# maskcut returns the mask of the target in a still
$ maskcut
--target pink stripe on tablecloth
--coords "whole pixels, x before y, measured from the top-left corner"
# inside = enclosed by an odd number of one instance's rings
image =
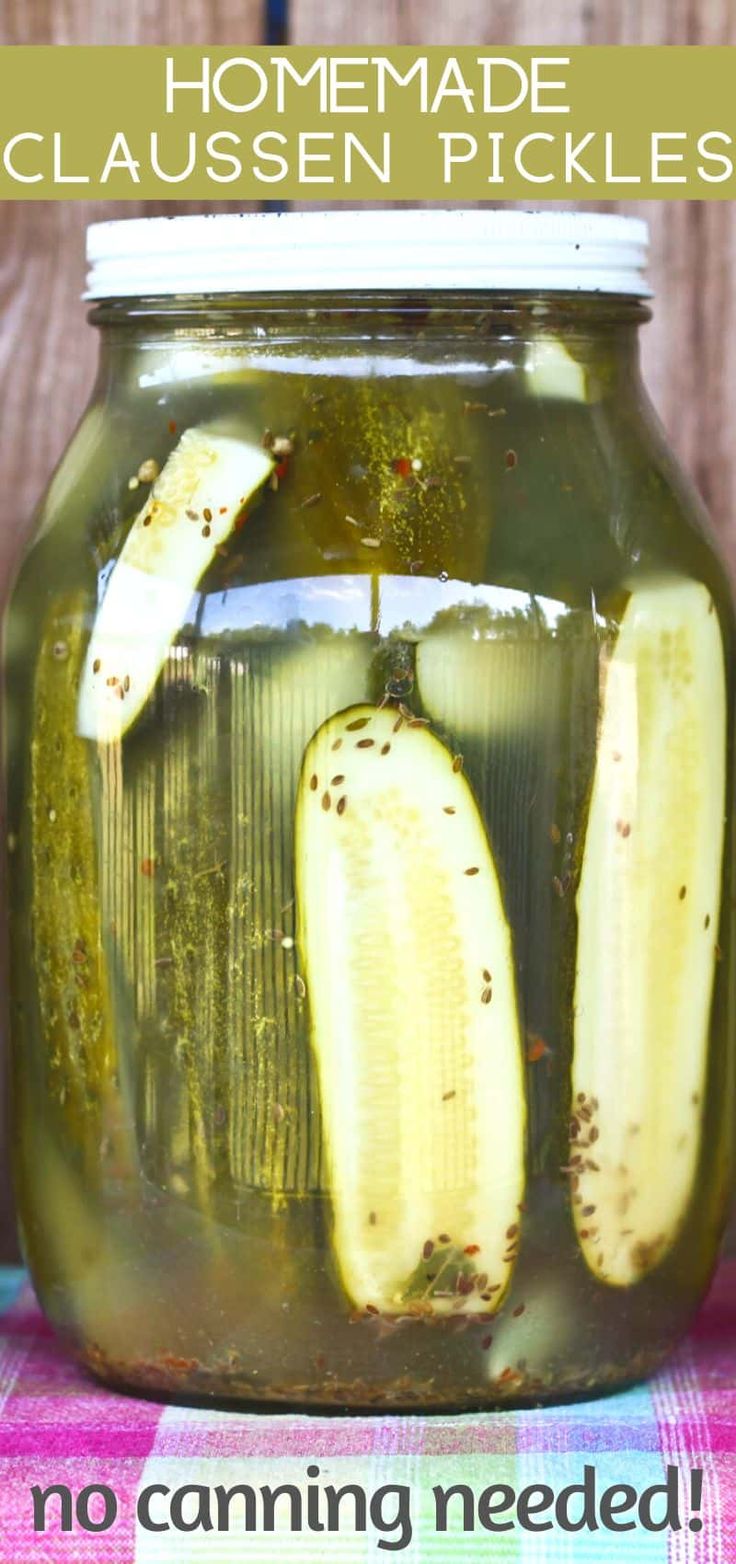
[[[153,1444],[162,1409],[157,1404],[113,1394],[82,1375],[40,1317],[31,1290],[26,1288],[2,1320],[5,1355],[3,1374],[5,1397],[0,1426],[0,1560],[19,1564],[27,1558],[33,1522],[32,1487],[64,1483],[76,1494],[88,1484],[107,1484],[118,1498],[118,1519],[107,1533],[89,1534],[76,1527],[66,1535],[54,1527],[38,1541],[32,1556],[42,1564],[133,1564],[135,1548],[135,1505],[141,1472]]]

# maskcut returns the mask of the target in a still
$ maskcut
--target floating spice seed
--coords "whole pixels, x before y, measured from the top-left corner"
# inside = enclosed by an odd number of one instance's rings
[[[447,1245],[451,1242],[451,1238],[449,1234],[445,1233],[441,1233],[438,1238],[438,1243]]]
[[[194,521],[199,520],[199,513],[193,509],[189,508],[184,512],[187,518]]]
[[[347,805],[347,796],[343,795],[338,801],[336,808],[337,814],[341,816],[344,812]]]
[[[706,930],[709,928],[711,920],[709,914],[706,914],[704,921],[704,929]]]
[[[599,1136],[599,1131],[594,1125],[589,1132],[589,1138],[591,1143],[595,1142]]]
[[[468,1296],[473,1290],[474,1283],[472,1278],[463,1274],[459,1274],[456,1283],[456,1291],[462,1296]]]
[[[367,726],[370,720],[367,716],[361,718],[355,719],[346,725],[346,731],[351,732],[357,731]]]
[[[342,738],[337,738],[331,746],[331,751],[334,752],[338,750],[342,745]]]
[[[295,990],[298,998],[303,999],[306,997],[306,985],[300,974],[295,974],[294,984]]]
[[[458,773],[462,770],[463,764],[463,758],[462,754],[459,754],[454,757],[452,764],[452,769],[454,773]]]
[[[680,889],[678,895],[680,901],[684,900],[686,896],[687,892],[687,888],[684,884]]]
[[[442,1096],[442,1101],[448,1101],[456,1097],[456,1089],[452,1089],[445,1092]]]
[[[519,1224],[513,1224],[507,1228],[506,1233],[506,1239],[512,1239],[517,1235],[519,1231]]]
[[[177,431],[177,423],[173,419],[168,422],[168,432],[173,436]]]
[[[386,755],[390,752],[391,746],[390,742],[386,742],[382,747],[380,752],[382,756]]]
[[[329,811],[331,804],[331,797],[329,792],[325,791],[322,796],[321,802],[321,806],[324,811]]]
[[[370,1303],[365,1305],[366,1312],[370,1315],[374,1316],[378,1316],[379,1312],[378,1308]]]
[[[159,475],[160,470],[158,462],[153,458],[148,458],[141,463],[138,469],[137,474],[139,482],[144,484],[153,483]]]
[[[514,1319],[520,1317],[525,1311],[525,1304],[521,1303],[512,1311]]]
[[[374,746],[375,741],[370,738],[364,738],[364,739],[357,741],[356,747],[363,749]]]
[[[505,465],[508,470],[513,470],[518,464],[518,454],[512,449],[508,449],[505,454]]]
[[[426,727],[430,726],[429,719],[412,716],[408,724],[411,728]]]
[[[209,524],[205,524],[202,529],[202,536],[207,539],[211,534],[211,528]]]
[[[400,714],[393,726],[393,731],[395,735],[400,730],[403,725],[403,718]]]
[[[344,774],[337,774],[331,779],[330,786],[338,786],[342,784],[345,780]]]
[[[465,875],[471,877],[477,875],[479,872],[479,868],[476,866],[471,866],[464,871]]]
[[[481,1003],[485,1005],[489,1004],[492,1000],[492,989],[491,985],[487,985],[482,991],[481,996]]]
[[[444,806],[443,812],[448,815],[453,815],[457,812],[453,806]]]
[[[424,1244],[422,1252],[422,1256],[425,1261],[429,1260],[434,1251],[434,1242],[429,1238]]]
[[[321,492],[315,492],[304,500],[299,508],[302,510],[312,508],[321,501],[322,497]]]
[[[532,1063],[536,1063],[542,1058],[550,1054],[551,1051],[539,1034],[528,1033],[527,1060]]]
[[[377,1215],[375,1211],[370,1211],[368,1219],[370,1225],[375,1227],[377,1220]]]
[[[98,658],[96,658],[93,663],[93,673],[99,673],[101,666],[101,660]]]
[[[310,779],[310,783],[309,786],[312,791],[316,791],[318,786],[318,778],[316,774],[313,774]]]

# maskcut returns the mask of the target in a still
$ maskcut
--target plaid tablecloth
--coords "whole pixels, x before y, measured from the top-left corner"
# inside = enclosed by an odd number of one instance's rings
[[[164,1406],[107,1392],[78,1373],[55,1343],[21,1271],[0,1271],[0,1564],[134,1564],[208,1564],[239,1561],[344,1564],[393,1557],[415,1561],[537,1561],[541,1564],[658,1564],[667,1559],[689,1564],[736,1564],[736,1261],[725,1262],[693,1332],[667,1369],[646,1385],[610,1398],[547,1410],[463,1416],[335,1417],[273,1416]],[[690,1531],[685,1508],[682,1530],[566,1533],[557,1529],[533,1536],[517,1528],[503,1534],[455,1529],[442,1536],[436,1532],[433,1486],[464,1483],[477,1494],[490,1484],[506,1482],[516,1490],[543,1481],[556,1491],[581,1478],[585,1464],[593,1466],[598,1487],[626,1481],[640,1490],[663,1480],[667,1466],[703,1470],[702,1530]],[[305,1490],[310,1465],[320,1468],[317,1483],[358,1483],[369,1495],[385,1484],[404,1484],[410,1491],[411,1538],[406,1547],[390,1552],[378,1542],[396,1542],[399,1533],[371,1529],[357,1535],[346,1520],[339,1533],[285,1530],[244,1534],[236,1522],[230,1531],[147,1533],[136,1521],[137,1497],[146,1486],[216,1485],[293,1483]],[[88,1485],[107,1484],[117,1499],[117,1517],[109,1530],[91,1535],[74,1519],[72,1532],[59,1531],[57,1500],[49,1500],[49,1529],[34,1534],[32,1487],[65,1483],[75,1497]],[[90,1518],[98,1517],[99,1497],[90,1500]]]

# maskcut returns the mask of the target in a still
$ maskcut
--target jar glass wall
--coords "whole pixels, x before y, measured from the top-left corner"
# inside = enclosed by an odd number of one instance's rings
[[[428,295],[132,300],[95,309],[103,350],[94,398],[55,478],[16,585],[6,633],[16,1166],[24,1246],[44,1308],[84,1363],[105,1379],[147,1390],[311,1405],[456,1407],[553,1399],[625,1383],[652,1370],[688,1324],[714,1265],[727,1200],[732,1077],[730,833],[732,613],[726,580],[697,504],[669,455],[638,378],[637,329],[647,312],[627,297]]]

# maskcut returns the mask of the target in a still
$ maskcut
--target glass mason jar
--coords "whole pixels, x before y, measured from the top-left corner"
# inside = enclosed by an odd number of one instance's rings
[[[54,479],[16,584],[6,632],[16,1169],[24,1248],[43,1306],[79,1358],[104,1380],[155,1392],[311,1405],[455,1408],[541,1401],[623,1385],[653,1370],[689,1323],[713,1268],[727,1204],[732,1073],[730,832],[733,617],[727,582],[698,500],[674,464],[638,376],[645,228],[629,219],[563,214],[396,212],[135,221],[92,229],[91,321],[101,329],[101,364],[91,403]]]

